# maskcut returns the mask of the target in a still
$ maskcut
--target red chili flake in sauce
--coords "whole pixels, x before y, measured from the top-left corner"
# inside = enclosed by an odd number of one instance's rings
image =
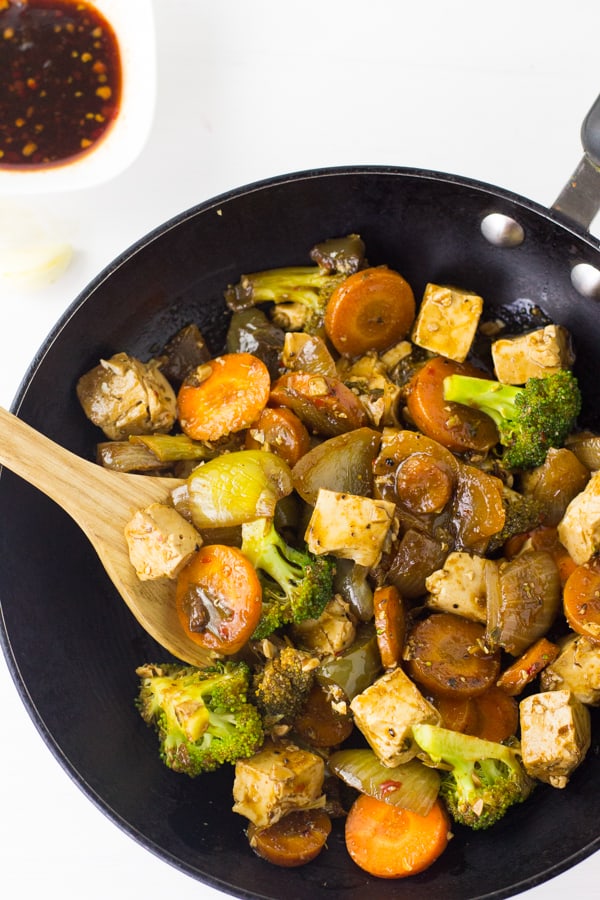
[[[103,136],[118,114],[121,95],[121,63],[117,39],[109,23],[93,6],[80,0],[0,0],[0,168],[17,167],[39,168],[65,162],[90,151]]]

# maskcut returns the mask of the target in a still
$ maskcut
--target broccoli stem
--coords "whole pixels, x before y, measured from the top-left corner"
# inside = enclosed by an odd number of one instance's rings
[[[480,410],[490,416],[499,428],[504,428],[507,420],[511,419],[515,414],[516,408],[515,402],[518,395],[523,393],[523,389],[510,385],[503,384],[493,380],[455,374],[444,378],[444,399],[453,402],[457,402]]]

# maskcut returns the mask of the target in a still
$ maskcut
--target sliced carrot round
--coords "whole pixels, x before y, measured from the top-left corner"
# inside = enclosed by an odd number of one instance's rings
[[[454,374],[461,374],[478,377],[487,377],[486,373],[469,364],[456,362],[440,356],[429,359],[416,373],[409,383],[407,395],[407,409],[414,423],[420,431],[454,452],[459,453],[470,451],[486,452],[498,442],[498,434],[495,423],[488,415],[470,407],[445,400],[443,384],[445,377]]]
[[[328,814],[323,809],[292,811],[273,825],[261,829],[250,823],[248,830],[248,837],[250,845],[257,855],[271,863],[283,867],[297,867],[312,861],[322,850],[331,831],[331,821]]]
[[[177,400],[179,422],[184,433],[194,440],[216,440],[249,427],[258,419],[269,399],[270,377],[267,367],[258,357],[248,353],[232,353],[217,357],[198,366],[186,379],[179,389]]]
[[[258,623],[262,607],[262,589],[255,570],[247,558],[235,547],[217,544],[203,546],[179,574],[176,586],[176,607],[179,619],[187,635],[194,641],[206,649],[228,655],[238,652],[252,635]]]
[[[292,467],[310,450],[310,437],[307,429],[303,423],[293,411],[285,407],[276,408],[266,407],[246,435],[245,445],[247,449],[265,449],[270,450],[280,456]]]
[[[482,693],[496,683],[500,669],[500,652],[489,653],[484,650],[485,627],[479,623],[451,613],[434,613],[414,626],[408,638],[409,656],[407,663],[408,673],[417,684],[435,694],[453,697],[473,697]]]
[[[373,593],[374,619],[377,642],[383,667],[387,669],[398,665],[401,661],[406,631],[406,614],[400,593],[394,585],[378,586]]]
[[[345,832],[346,845],[351,858],[360,868],[377,877],[384,878],[401,878],[422,872],[432,864],[446,848],[450,832],[448,816],[438,799],[425,817],[411,811],[397,807],[378,799],[362,794],[354,802],[346,819]]]
[[[585,636],[596,643],[600,643],[600,558],[594,557],[585,564],[577,566],[568,578],[564,586],[563,601],[565,617],[571,628],[576,632]]]
[[[408,283],[399,273],[384,266],[363,269],[348,277],[334,290],[327,304],[324,321],[325,330],[336,351],[347,356],[358,356],[369,350],[382,350],[394,344],[406,336],[414,321],[416,309],[413,291]]]

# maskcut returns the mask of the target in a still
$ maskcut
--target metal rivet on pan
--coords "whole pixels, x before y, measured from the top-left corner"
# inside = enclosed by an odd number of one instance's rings
[[[588,263],[578,263],[571,269],[571,281],[575,289],[583,296],[590,299],[600,300],[600,270]]]
[[[481,221],[481,231],[484,237],[492,244],[496,246],[508,248],[517,247],[522,243],[525,237],[525,233],[522,227],[517,221],[506,215],[499,213],[490,213]]]

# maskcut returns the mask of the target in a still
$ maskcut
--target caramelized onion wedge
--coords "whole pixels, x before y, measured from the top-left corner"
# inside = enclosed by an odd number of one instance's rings
[[[408,809],[420,815],[428,815],[438,795],[440,784],[440,775],[436,770],[425,765],[417,759],[413,759],[401,765],[391,768],[383,765],[371,749],[346,749],[335,752],[329,759],[329,767],[344,782],[362,793],[402,808]]]
[[[553,623],[560,608],[561,600],[561,584],[557,565],[550,552],[543,550],[525,551],[510,561],[500,564],[496,589],[488,590],[487,603],[486,643],[492,647],[501,647],[514,656],[519,656],[540,637],[544,636]]]

